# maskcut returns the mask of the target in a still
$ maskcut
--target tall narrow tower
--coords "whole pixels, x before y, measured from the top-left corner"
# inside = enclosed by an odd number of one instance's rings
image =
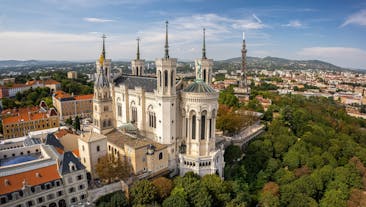
[[[203,80],[205,83],[210,85],[212,80],[212,74],[213,60],[211,59],[207,59],[206,54],[205,32],[205,28],[203,28],[203,39],[202,54],[202,58],[198,59],[195,60],[196,78],[198,80]],[[200,70],[200,74],[199,72]]]
[[[137,48],[136,59],[131,61],[132,75],[139,76],[143,76],[144,74],[145,64],[145,60],[141,60],[140,57],[140,50],[139,46],[140,42],[140,38],[137,38]]]
[[[101,134],[105,134],[114,129],[114,125],[112,94],[110,77],[111,61],[110,59],[106,59],[105,44],[105,40],[106,36],[103,34],[103,48],[99,60],[96,61],[96,80],[94,86],[93,109],[93,128],[96,132]]]
[[[247,92],[248,90],[247,79],[247,75],[246,58],[246,54],[247,52],[245,38],[245,34],[243,31],[243,40],[241,54],[242,52],[242,63],[241,74],[241,78],[240,87],[246,89]]]
[[[165,46],[165,53],[163,58],[156,60],[157,85],[156,98],[156,102],[158,103],[157,110],[157,120],[159,120],[156,127],[157,141],[164,144],[168,144],[169,160],[169,165],[171,170],[175,170],[177,166],[176,165],[176,138],[176,112],[177,108],[176,83],[176,73],[177,59],[169,57],[168,32],[168,21],[166,21]]]

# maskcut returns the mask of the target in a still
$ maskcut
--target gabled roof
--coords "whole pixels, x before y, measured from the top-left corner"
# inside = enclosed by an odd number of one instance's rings
[[[117,85],[124,85],[130,89],[135,89],[136,87],[140,87],[144,89],[147,92],[153,92],[157,87],[157,79],[153,77],[137,76],[123,75],[114,80],[116,86]]]
[[[28,186],[34,186],[49,182],[55,180],[60,179],[60,176],[56,165],[52,165],[45,167],[16,174],[0,177],[0,195],[1,195],[13,192],[20,190],[23,186],[23,181],[25,180]]]
[[[72,171],[72,169],[70,169],[70,165],[72,165],[75,167],[74,171],[78,171],[79,170],[85,169],[84,165],[82,165],[80,161],[71,151],[68,151],[63,154],[63,158],[61,162],[60,163],[60,171],[62,175],[73,172]]]
[[[50,134],[47,134],[45,142],[46,145],[51,145],[57,148],[59,148],[63,150],[64,148],[64,147],[58,139],[57,139],[53,133],[48,133]]]

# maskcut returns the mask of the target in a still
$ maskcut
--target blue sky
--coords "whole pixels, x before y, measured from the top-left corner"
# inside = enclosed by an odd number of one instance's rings
[[[235,1],[221,0],[80,0],[1,0],[0,19],[0,59],[81,60],[94,60],[99,56],[101,45],[100,35],[104,32],[107,36],[107,56],[115,60],[127,60],[135,57],[137,36],[141,37],[141,56],[146,59],[152,60],[163,56],[165,20],[169,20],[170,56],[183,60],[191,60],[201,56],[202,34],[202,28],[206,27],[207,41],[207,57],[219,60],[240,56],[242,32],[246,32],[248,55],[260,57],[271,56],[294,59],[318,59],[330,62],[340,66],[366,69],[366,1],[356,0],[324,0],[320,1],[310,0],[297,1],[293,0],[270,1],[248,0]]]

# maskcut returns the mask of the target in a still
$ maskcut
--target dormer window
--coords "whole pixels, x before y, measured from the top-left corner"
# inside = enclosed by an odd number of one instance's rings
[[[76,170],[76,167],[74,163],[72,162],[69,163],[69,168],[70,172],[72,172]]]
[[[4,185],[7,186],[11,185],[10,184],[10,181],[7,179],[4,180]]]
[[[37,178],[40,178],[41,177],[40,173],[36,172],[38,173],[35,174]]]

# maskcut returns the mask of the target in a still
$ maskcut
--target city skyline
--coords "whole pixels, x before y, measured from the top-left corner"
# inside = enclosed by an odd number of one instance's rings
[[[301,2],[283,1],[274,3],[273,1],[225,1],[227,2],[196,0],[172,1],[148,0],[116,0],[100,1],[90,0],[62,1],[58,0],[14,1],[4,0],[0,13],[0,44],[3,48],[0,53],[0,60],[12,59],[65,60],[75,61],[80,60],[92,60],[99,56],[98,52],[101,48],[101,34],[105,33],[108,37],[106,41],[107,57],[116,60],[134,59],[136,55],[136,38],[141,37],[140,51],[141,58],[151,60],[162,57],[164,53],[164,21],[169,20],[169,34],[170,56],[183,60],[191,60],[201,56],[202,38],[202,28],[206,27],[206,35],[207,57],[219,60],[240,56],[242,32],[246,33],[247,40],[248,56],[262,57],[269,56],[293,59],[317,59],[325,61],[344,67],[366,69],[366,44],[363,37],[366,31],[366,3],[356,0],[345,3],[341,1],[324,1],[320,2],[312,1]]]

